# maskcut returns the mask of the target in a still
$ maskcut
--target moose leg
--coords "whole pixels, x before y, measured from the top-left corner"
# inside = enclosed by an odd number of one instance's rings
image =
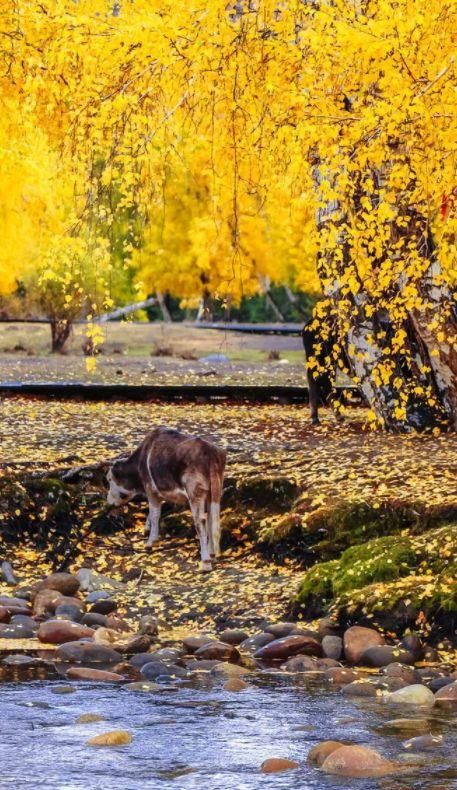
[[[195,527],[198,536],[200,541],[201,553],[201,567],[202,571],[207,572],[212,570],[212,566],[210,552],[210,544],[208,532],[208,519],[205,507],[205,498],[198,498],[196,499],[190,499],[190,504]]]

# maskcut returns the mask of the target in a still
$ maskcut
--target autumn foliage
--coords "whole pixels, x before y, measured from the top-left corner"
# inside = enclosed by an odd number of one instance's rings
[[[377,422],[394,429],[457,426],[457,377],[455,283],[457,214],[453,202],[456,180],[455,47],[456,5],[440,0],[336,0],[329,2],[239,0],[232,4],[198,0],[179,5],[148,0],[42,0],[13,0],[2,8],[0,51],[2,112],[0,116],[1,232],[0,289],[11,290],[18,278],[37,277],[41,283],[55,282],[70,310],[90,290],[85,312],[110,306],[127,278],[136,278],[138,291],[168,291],[188,301],[210,293],[227,302],[266,288],[270,280],[325,294],[315,320],[324,338],[331,325],[338,341],[327,362],[333,366],[346,348],[350,374],[363,391]]]

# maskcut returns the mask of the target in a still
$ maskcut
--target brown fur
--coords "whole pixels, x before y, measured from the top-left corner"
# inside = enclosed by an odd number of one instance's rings
[[[145,494],[149,502],[150,512],[146,525],[150,532],[149,545],[157,538],[161,502],[166,501],[177,503],[189,503],[201,544],[203,568],[209,571],[211,561],[219,552],[220,535],[219,514],[225,464],[225,451],[204,439],[187,435],[169,428],[157,428],[149,434],[138,448],[127,458],[115,462],[108,476],[110,491],[108,499],[112,504],[119,504],[130,499],[137,494]]]

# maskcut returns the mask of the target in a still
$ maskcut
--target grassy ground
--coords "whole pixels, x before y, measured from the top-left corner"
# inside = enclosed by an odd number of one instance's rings
[[[325,409],[321,427],[311,427],[307,409],[296,406],[212,405],[148,403],[64,403],[18,398],[0,402],[2,433],[0,476],[3,498],[3,516],[13,534],[25,511],[20,497],[14,507],[5,496],[6,479],[13,474],[107,460],[135,446],[153,425],[166,424],[209,437],[228,448],[227,489],[223,517],[227,550],[215,575],[205,581],[196,572],[199,554],[187,512],[168,515],[164,524],[164,536],[151,555],[145,552],[141,527],[145,511],[127,507],[125,528],[113,535],[95,533],[90,522],[103,500],[103,492],[83,498],[83,508],[69,514],[88,534],[73,557],[74,567],[88,563],[104,573],[114,573],[121,579],[142,571],[141,584],[126,592],[126,601],[150,599],[169,626],[179,620],[210,628],[228,612],[233,619],[282,616],[293,606],[297,615],[308,620],[332,607],[346,618],[380,623],[393,631],[397,626],[428,629],[435,619],[449,631],[451,614],[457,606],[455,567],[457,520],[457,436],[397,436],[363,431],[363,411],[352,409],[348,421],[337,425]],[[31,574],[45,571],[49,558],[36,549],[36,533],[32,528],[29,543],[14,549],[13,564]],[[54,509],[41,500],[28,510],[41,525]]]
[[[303,354],[300,337],[264,336],[196,328],[192,325],[156,323],[110,323],[105,326],[105,338],[95,373],[87,374],[82,348],[85,337],[85,326],[76,326],[63,355],[50,353],[50,331],[48,325],[34,324],[0,324],[0,381],[73,381],[158,384],[187,383],[201,383],[206,380],[218,383],[230,383],[299,384],[303,382]],[[201,358],[214,354],[223,355],[229,360],[227,364],[201,363]]]

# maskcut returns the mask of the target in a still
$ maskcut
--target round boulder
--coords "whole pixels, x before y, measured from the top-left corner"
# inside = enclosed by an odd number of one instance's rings
[[[247,639],[242,642],[239,646],[240,650],[245,653],[254,654],[262,647],[275,640],[271,633],[262,632]]]
[[[299,768],[299,763],[295,761],[284,758],[269,758],[262,763],[260,767],[260,771],[267,774],[272,773],[280,772],[289,770],[293,770]]]
[[[457,680],[440,689],[435,695],[435,703],[439,705],[457,706]]]
[[[279,622],[281,623],[271,624],[265,627],[265,632],[273,634],[274,639],[279,639],[287,636],[296,628],[297,624],[289,622]]]
[[[345,631],[343,639],[344,651],[346,659],[350,664],[359,664],[364,653],[370,648],[384,645],[385,641],[381,634],[373,629],[359,626],[353,626]]]
[[[322,647],[323,655],[327,658],[333,659],[338,661],[342,657],[343,649],[343,641],[341,637],[333,635],[325,635],[322,640]]]
[[[368,667],[381,668],[387,666],[393,662],[397,662],[401,664],[410,665],[414,664],[414,658],[411,653],[403,649],[397,647],[384,645],[370,647],[364,651],[357,663]]]
[[[394,773],[400,770],[399,766],[388,760],[371,748],[355,745],[343,746],[333,751],[325,760],[322,765],[322,770],[327,773],[338,776],[358,778],[381,777]]]
[[[322,653],[322,648],[320,643],[312,637],[296,635],[291,635],[273,641],[256,651],[254,658],[267,661],[279,660],[283,660],[298,654],[321,657]]]
[[[58,591],[65,596],[72,596],[80,589],[80,583],[76,576],[69,573],[59,572],[61,573],[54,573],[50,575],[36,585],[37,590],[49,589]]]
[[[57,661],[72,663],[91,664],[112,664],[120,662],[122,656],[116,651],[109,647],[92,642],[78,641],[72,641],[60,645],[57,649],[55,655]]]
[[[418,684],[412,684],[386,695],[385,700],[389,705],[411,705],[425,707],[432,707],[435,701],[435,697],[432,691],[425,686]]]
[[[226,629],[219,635],[222,642],[233,645],[237,646],[249,638],[249,634],[241,629]]]
[[[212,641],[200,647],[195,651],[195,657],[198,659],[212,660],[227,661],[237,661],[240,656],[238,650],[232,645],[218,641]]]
[[[73,622],[69,620],[59,620],[50,620],[40,625],[37,634],[39,641],[50,644],[62,644],[74,641],[90,638],[95,634],[94,630],[78,623]]]
[[[117,673],[92,668],[82,667],[70,667],[66,673],[67,679],[96,682],[120,682],[124,680],[123,676]]]
[[[321,767],[329,755],[345,744],[338,741],[328,740],[318,744],[311,749],[307,756],[307,762],[311,765],[318,767]]]

